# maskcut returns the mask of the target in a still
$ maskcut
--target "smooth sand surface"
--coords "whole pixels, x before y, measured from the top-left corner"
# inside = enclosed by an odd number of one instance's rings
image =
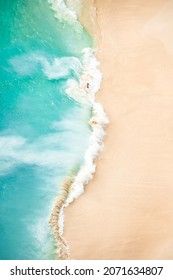
[[[71,247],[71,259],[173,259],[173,0],[96,0],[97,18],[101,32],[98,55],[104,77],[101,90],[96,99],[103,104],[110,120],[105,141],[105,147],[97,162],[97,171],[92,182],[87,185],[85,193],[65,210],[65,237]]]

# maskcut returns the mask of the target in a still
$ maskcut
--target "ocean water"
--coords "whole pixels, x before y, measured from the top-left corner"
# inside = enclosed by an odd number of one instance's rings
[[[82,72],[83,74],[84,48],[91,48],[93,43],[90,37],[77,21],[74,13],[68,11],[62,1],[34,0],[0,0],[0,256],[0,260],[19,259],[56,259],[56,242],[49,225],[50,215],[63,180],[70,174],[79,170],[84,161],[84,156],[90,140],[92,130],[88,123],[91,116],[91,104],[87,102],[78,102],[77,95],[81,93],[77,89]],[[75,98],[71,98],[74,88],[76,92]]]

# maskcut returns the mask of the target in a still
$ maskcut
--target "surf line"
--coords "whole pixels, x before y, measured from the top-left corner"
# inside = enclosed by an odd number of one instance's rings
[[[79,82],[69,81],[68,86],[65,93],[78,102],[82,104],[86,104],[90,106],[92,111],[91,118],[89,121],[92,131],[89,141],[89,145],[85,153],[84,158],[84,162],[77,173],[67,177],[63,184],[62,184],[60,192],[56,200],[55,205],[52,211],[49,223],[57,243],[57,258],[60,260],[66,260],[70,259],[70,249],[67,241],[63,238],[64,222],[64,209],[84,192],[84,188],[93,177],[96,170],[96,165],[95,161],[97,157],[100,153],[104,146],[103,142],[105,134],[105,127],[109,122],[108,118],[101,104],[95,101],[95,95],[100,88],[101,83],[102,79],[102,75],[98,68],[99,64],[95,56],[95,50],[90,48],[83,49],[83,70]]]
[[[95,160],[101,151],[103,147],[103,138],[105,134],[104,127],[108,123],[107,116],[105,119],[105,114],[100,104],[96,103],[93,109],[93,115],[89,122],[92,128],[92,133],[90,139],[90,144],[85,154],[84,163],[81,167],[76,175],[70,176],[66,179],[62,185],[60,193],[57,199],[53,210],[51,215],[50,222],[51,227],[57,242],[57,256],[59,260],[66,260],[70,259],[70,251],[69,246],[67,242],[63,236],[64,222],[64,209],[84,192],[84,187],[92,178],[95,172],[96,168]]]
[[[80,102],[87,102],[91,105],[92,111],[92,115],[89,123],[92,129],[92,132],[89,141],[89,146],[85,153],[84,158],[84,164],[80,168],[78,172],[75,176],[73,175],[67,178],[63,184],[60,193],[58,197],[51,215],[50,222],[51,227],[55,237],[57,241],[57,251],[58,259],[63,260],[70,259],[70,253],[69,246],[67,242],[63,237],[64,221],[64,209],[84,192],[84,186],[92,179],[95,172],[96,168],[95,160],[100,153],[103,147],[103,141],[105,134],[105,127],[109,121],[105,113],[101,104],[95,102],[95,94],[100,87],[101,79],[101,74],[97,68],[98,64],[97,60],[91,52],[95,52],[89,48],[85,52],[84,59],[87,63],[84,67],[85,71],[81,77],[78,90],[73,87],[67,90],[70,94],[71,98],[74,91],[74,99],[76,99],[76,90],[79,95],[81,91],[83,99],[81,101],[79,96]],[[85,99],[83,98],[85,93]]]

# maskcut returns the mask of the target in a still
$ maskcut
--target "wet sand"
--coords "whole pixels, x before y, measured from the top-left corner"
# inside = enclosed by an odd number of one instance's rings
[[[97,96],[97,100],[103,104],[110,120],[105,141],[105,147],[97,162],[97,171],[93,180],[86,187],[85,193],[65,210],[65,236],[70,246],[72,259],[173,259],[173,126],[173,38],[172,34],[173,26],[173,0],[152,0],[148,1],[142,0],[96,0],[97,14],[97,20],[101,34],[98,39],[98,45],[99,49],[97,55],[101,63],[101,69],[104,78],[101,89]]]

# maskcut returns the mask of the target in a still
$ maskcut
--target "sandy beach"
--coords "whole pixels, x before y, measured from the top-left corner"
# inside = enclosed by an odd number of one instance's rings
[[[93,179],[85,188],[85,193],[71,204],[65,211],[65,229],[64,236],[70,245],[71,259],[173,259],[173,205],[172,201],[173,193],[173,38],[172,34],[173,26],[173,0],[167,0],[96,0],[98,31],[98,50],[97,55],[101,64],[100,68],[103,74],[103,81],[101,89],[97,96],[97,100],[102,104],[110,119],[110,123],[106,130],[105,147],[97,161],[97,171]]]

